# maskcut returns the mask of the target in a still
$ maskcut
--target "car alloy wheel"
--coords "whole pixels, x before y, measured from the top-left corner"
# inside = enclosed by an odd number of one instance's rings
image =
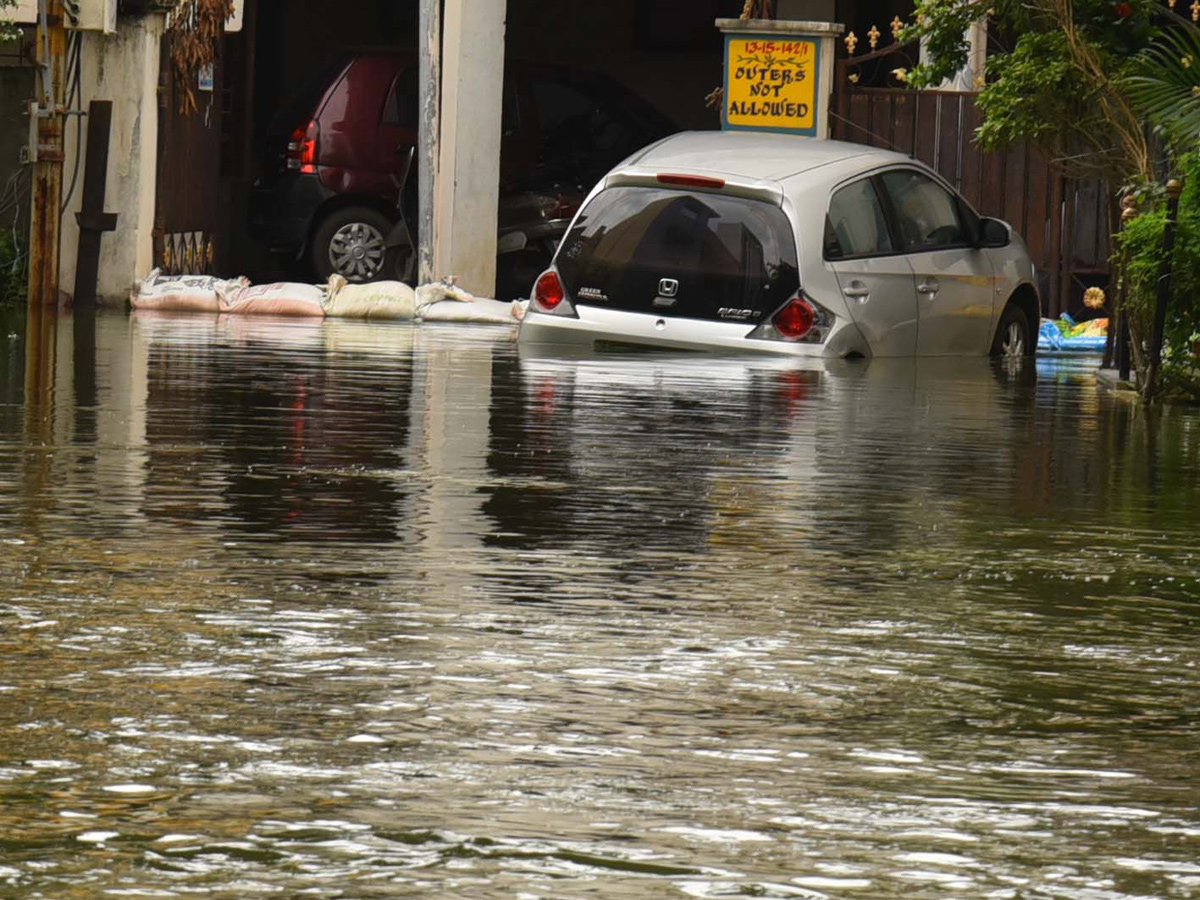
[[[1003,312],[992,343],[991,356],[1014,359],[1032,355],[1036,345],[1032,341],[1032,334],[1026,314],[1015,302],[1010,301]]]
[[[1025,345],[1025,330],[1020,321],[1010,321],[1005,329],[1000,349],[1002,356],[1011,358],[1026,356]]]
[[[333,271],[352,282],[366,282],[378,277],[384,267],[385,253],[385,237],[373,225],[362,222],[350,222],[337,229],[329,243],[328,255]]]

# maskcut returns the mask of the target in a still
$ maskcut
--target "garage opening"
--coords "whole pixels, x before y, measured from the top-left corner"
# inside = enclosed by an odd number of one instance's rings
[[[351,279],[412,276],[403,247],[382,247],[381,238],[403,216],[415,230],[416,177],[411,150],[416,141],[418,0],[246,0],[242,32],[227,35],[212,87],[212,110],[184,119],[171,107],[163,111],[155,256],[161,264],[203,263],[222,272],[245,273],[255,280],[320,279],[339,266],[352,267]],[[612,0],[603,4],[508,0],[506,25],[497,296],[526,296],[571,215],[597,178],[636,148],[678,130],[719,128],[719,111],[706,105],[706,96],[721,83],[723,44],[713,19],[740,14],[744,0]]]

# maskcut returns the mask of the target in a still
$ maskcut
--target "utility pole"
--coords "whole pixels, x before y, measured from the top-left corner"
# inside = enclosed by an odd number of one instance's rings
[[[418,253],[417,284],[424,284],[434,280],[433,264],[436,235],[435,200],[440,148],[441,66],[442,39],[441,0],[421,0],[419,15],[419,102],[418,135],[419,151],[417,161],[419,180],[418,223]]]
[[[62,0],[38,0],[39,12],[37,27],[37,57],[39,68],[37,100],[29,105],[32,165],[31,216],[31,234],[28,299],[30,306],[57,304],[62,182],[64,151],[64,63],[67,41]]]

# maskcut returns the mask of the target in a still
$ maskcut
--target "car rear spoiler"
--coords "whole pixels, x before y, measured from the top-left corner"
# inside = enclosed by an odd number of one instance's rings
[[[782,206],[784,195],[782,185],[774,181],[751,179],[721,173],[717,177],[712,171],[673,167],[668,172],[656,167],[632,166],[609,174],[604,183],[605,188],[620,186],[671,187],[670,183],[659,176],[694,176],[698,183],[689,186],[687,190],[748,198],[769,203],[775,206]],[[712,181],[711,185],[702,184],[706,181]]]

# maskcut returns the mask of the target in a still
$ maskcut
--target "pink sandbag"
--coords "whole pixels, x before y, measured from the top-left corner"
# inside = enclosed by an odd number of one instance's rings
[[[143,280],[136,283],[130,294],[130,303],[136,309],[146,310],[202,312],[215,313],[219,311],[219,297],[222,292],[230,292],[250,285],[246,278],[226,280],[203,275],[161,275],[159,269],[155,269]]]
[[[328,291],[328,287],[296,283],[275,283],[247,287],[243,286],[219,295],[219,309],[220,313],[320,317],[325,315],[324,304]]]

